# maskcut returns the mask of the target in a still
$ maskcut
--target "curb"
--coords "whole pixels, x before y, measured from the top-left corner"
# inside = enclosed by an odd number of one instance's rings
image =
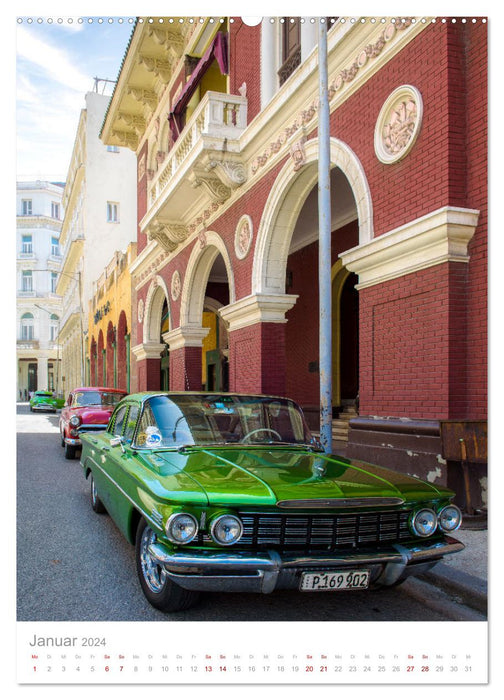
[[[460,571],[446,564],[438,563],[431,572],[427,572],[417,577],[461,598],[464,604],[486,615],[487,613],[487,602],[488,586],[487,581],[475,576]]]

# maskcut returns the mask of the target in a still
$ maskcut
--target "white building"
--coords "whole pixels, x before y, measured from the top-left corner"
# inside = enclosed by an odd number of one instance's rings
[[[85,97],[86,108],[81,111],[63,197],[65,213],[60,239],[63,264],[56,289],[62,298],[62,314],[60,334],[62,357],[62,385],[65,392],[86,384],[87,321],[88,304],[93,296],[93,284],[102,274],[104,266],[117,250],[126,250],[129,243],[136,240],[137,201],[136,184],[136,156],[130,150],[111,146],[105,146],[99,138],[110,97],[90,91]]]
[[[38,389],[60,391],[60,384],[58,335],[61,316],[61,301],[56,292],[57,279],[62,262],[59,240],[62,223],[62,205],[63,183],[52,183],[45,181],[17,182],[16,228],[17,274],[16,282],[17,292],[17,399],[25,398],[30,392]]]

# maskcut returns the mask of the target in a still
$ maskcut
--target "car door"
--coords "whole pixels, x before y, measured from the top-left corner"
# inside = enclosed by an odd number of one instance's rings
[[[107,510],[118,526],[126,534],[129,530],[129,526],[134,507],[138,501],[137,493],[138,485],[131,474],[135,471],[135,453],[130,446],[138,418],[139,410],[138,404],[130,402],[124,404],[114,413],[106,433],[102,433],[99,447],[100,451],[100,467],[103,484],[103,496],[97,482],[98,492]],[[123,439],[121,443],[115,444],[113,439],[119,437]]]

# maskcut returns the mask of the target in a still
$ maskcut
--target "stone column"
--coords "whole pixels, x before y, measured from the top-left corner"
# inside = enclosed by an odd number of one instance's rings
[[[37,361],[37,390],[48,390],[48,357],[39,357]]]
[[[251,295],[220,309],[220,314],[229,327],[229,371],[230,387],[232,391],[274,394],[285,394],[286,378],[285,314],[296,303],[297,295],[274,295],[259,294]]]
[[[161,389],[161,370],[160,366],[161,360],[161,354],[165,348],[165,344],[159,343],[148,342],[137,345],[131,349],[136,358],[137,362],[138,384],[138,390],[143,391],[150,390],[155,391]]]
[[[201,390],[202,384],[202,352],[203,340],[209,332],[209,328],[193,325],[176,328],[162,335],[163,339],[169,346],[170,360],[170,389],[177,391]]]

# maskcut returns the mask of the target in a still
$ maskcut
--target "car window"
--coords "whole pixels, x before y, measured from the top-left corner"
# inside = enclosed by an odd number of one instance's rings
[[[139,412],[139,408],[135,405],[131,405],[128,415],[125,429],[124,436],[128,442],[132,441],[133,436],[137,422]]]
[[[127,411],[129,407],[126,405],[121,407],[115,412],[113,421],[110,421],[113,423],[112,427],[110,431],[115,435],[122,435],[125,420]]]
[[[221,395],[189,395],[170,396],[162,395],[154,396],[145,401],[135,441],[136,446],[150,448],[190,445],[211,445],[237,443],[250,445],[255,444],[311,444],[312,438],[299,408],[291,400],[257,397]]]

